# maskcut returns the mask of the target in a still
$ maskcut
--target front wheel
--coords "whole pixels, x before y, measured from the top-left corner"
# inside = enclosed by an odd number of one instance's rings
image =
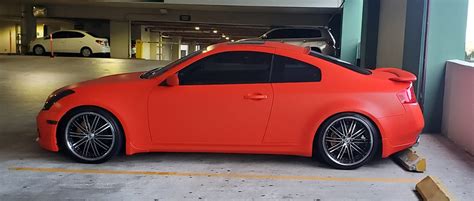
[[[78,162],[89,163],[101,163],[106,161],[117,154],[121,148],[123,141],[122,133],[117,121],[111,114],[103,110],[95,108],[82,108],[72,112],[65,117],[64,121],[61,122],[59,132],[59,139],[61,148],[68,155]]]
[[[380,139],[378,131],[370,120],[361,115],[352,113],[342,113],[329,118],[318,131],[316,143],[317,146],[315,151],[319,158],[323,159],[326,163],[335,168],[342,169],[354,169],[362,166],[370,161],[376,155],[377,151],[380,147]]]
[[[33,52],[35,55],[43,55],[45,54],[45,50],[42,46],[38,45],[36,45],[35,47],[34,45]]]

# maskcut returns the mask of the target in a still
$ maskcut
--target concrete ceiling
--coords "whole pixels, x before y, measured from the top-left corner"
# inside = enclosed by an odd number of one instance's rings
[[[198,41],[201,43],[210,43],[223,42],[227,40],[222,36],[223,34],[231,40],[238,40],[246,38],[251,38],[258,37],[267,31],[272,28],[268,26],[237,25],[219,24],[188,23],[164,22],[133,21],[133,25],[141,25],[146,27],[152,32],[159,32],[166,36],[178,36],[182,37],[183,41]],[[217,29],[217,33],[212,32]],[[199,27],[199,30],[196,30],[196,27]]]
[[[336,2],[331,4],[321,4],[324,5],[333,5],[330,7],[323,7],[309,6],[305,7],[297,3],[299,1],[289,1],[292,5],[284,6],[280,6],[283,4],[274,4],[272,7],[265,4],[255,4],[256,6],[247,5],[245,6],[237,4],[231,5],[226,5],[220,4],[215,5],[207,4],[202,4],[202,1],[195,1],[195,4],[186,3],[190,1],[184,1],[185,3],[179,4],[175,3],[180,1],[173,1],[173,3],[165,3],[158,1],[160,0],[154,1],[148,0],[144,1],[130,0],[117,0],[113,1],[105,0],[84,0],[80,1],[62,0],[22,0],[25,1],[30,1],[36,5],[78,5],[85,6],[83,5],[113,7],[126,8],[160,8],[174,10],[208,11],[248,12],[273,13],[279,13],[318,14],[329,14],[337,11],[338,6],[340,0],[325,0]],[[312,0],[315,1],[319,0]]]

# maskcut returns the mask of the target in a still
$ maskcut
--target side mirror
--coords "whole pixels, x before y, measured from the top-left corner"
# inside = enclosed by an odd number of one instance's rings
[[[166,79],[166,85],[171,87],[176,86],[180,85],[179,84],[179,78],[177,74],[174,74],[170,76]]]

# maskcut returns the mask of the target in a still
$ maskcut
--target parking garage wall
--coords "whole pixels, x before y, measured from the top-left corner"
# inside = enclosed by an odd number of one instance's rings
[[[16,53],[17,49],[16,45],[17,35],[17,31],[16,26],[17,28],[18,23],[13,21],[4,21],[0,20],[0,54],[10,54]]]

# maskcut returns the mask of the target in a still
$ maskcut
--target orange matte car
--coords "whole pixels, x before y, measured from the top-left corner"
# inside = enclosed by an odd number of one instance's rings
[[[37,118],[39,144],[47,150],[64,152],[77,161],[87,163],[100,163],[108,160],[122,150],[128,155],[144,152],[199,152],[246,153],[295,155],[319,158],[334,168],[353,169],[362,166],[375,157],[385,157],[410,147],[415,144],[424,125],[423,115],[417,102],[412,85],[416,78],[412,73],[395,68],[383,68],[372,70],[358,67],[337,59],[317,53],[305,48],[277,42],[244,41],[213,45],[184,57],[164,67],[144,72],[130,73],[108,76],[67,86],[57,90],[50,95]]]

